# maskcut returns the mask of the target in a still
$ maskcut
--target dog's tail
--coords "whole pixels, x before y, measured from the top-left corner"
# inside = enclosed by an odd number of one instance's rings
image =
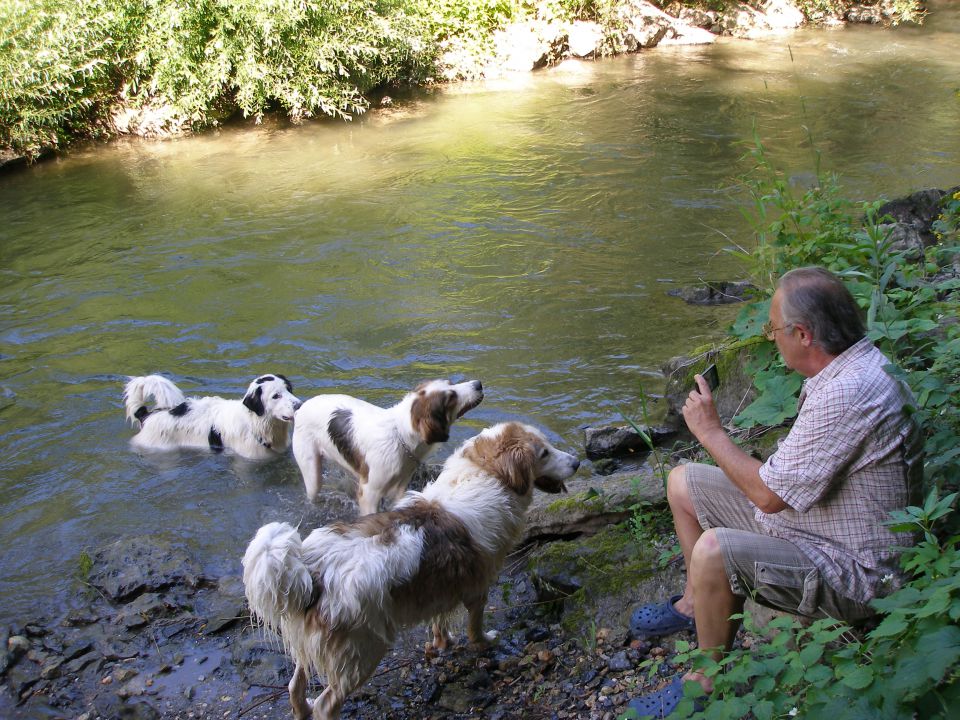
[[[127,420],[132,423],[142,423],[148,413],[146,402],[152,397],[155,403],[155,409],[171,409],[183,403],[186,398],[178,387],[172,382],[166,378],[158,375],[149,375],[140,377],[131,377],[125,386],[123,396]]]
[[[273,630],[279,629],[283,618],[302,613],[314,602],[314,582],[302,559],[302,543],[297,529],[286,523],[274,522],[261,527],[249,545],[242,561],[245,592],[250,608],[266,627]]]

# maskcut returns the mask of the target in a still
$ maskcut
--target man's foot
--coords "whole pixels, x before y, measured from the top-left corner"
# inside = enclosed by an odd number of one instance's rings
[[[633,611],[630,620],[630,631],[633,636],[639,638],[655,637],[672,634],[684,630],[691,630],[695,629],[694,619],[677,611],[674,605],[682,596],[677,595],[672,597],[666,602],[643,605]]]

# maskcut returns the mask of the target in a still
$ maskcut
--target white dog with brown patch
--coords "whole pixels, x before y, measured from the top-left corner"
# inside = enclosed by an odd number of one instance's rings
[[[160,375],[131,377],[125,386],[123,396],[127,419],[141,429],[130,441],[133,446],[146,450],[166,450],[178,448],[206,448],[218,452],[228,449],[247,459],[266,459],[285,452],[289,446],[289,430],[301,401],[293,395],[291,383],[281,374],[268,374],[256,378],[250,383],[242,400],[216,397],[186,397],[172,381]],[[151,398],[155,403],[151,409],[146,405]]]
[[[420,385],[397,404],[385,409],[347,395],[321,395],[306,401],[298,411],[292,443],[293,452],[301,472],[308,498],[313,502],[322,486],[322,460],[329,457],[351,473],[357,481],[357,501],[362,515],[377,512],[382,497],[394,502],[405,492],[415,470],[439,444],[448,440],[451,424],[483,400],[483,389],[480,380],[452,384],[447,380],[433,380]]]
[[[534,487],[549,493],[565,491],[563,481],[577,472],[578,458],[553,447],[538,429],[517,423],[505,423],[487,429],[461,446],[446,462],[439,477],[421,492],[409,491],[393,510],[313,530],[302,542],[298,530],[286,523],[271,523],[260,528],[243,557],[243,579],[250,608],[268,629],[279,630],[285,647],[297,664],[288,688],[295,719],[332,720],[339,717],[343,700],[369,678],[401,629],[434,619],[434,645],[445,649],[449,639],[444,618],[462,604],[468,611],[467,637],[473,644],[493,639],[482,632],[483,611],[490,585],[496,580],[508,554],[522,538]],[[305,697],[309,678],[314,672],[326,675],[327,687],[315,701]]]

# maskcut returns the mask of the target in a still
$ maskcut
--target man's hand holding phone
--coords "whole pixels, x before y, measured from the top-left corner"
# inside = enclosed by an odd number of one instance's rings
[[[722,424],[713,402],[712,392],[720,384],[715,364],[710,366],[701,374],[696,374],[694,377],[697,387],[691,390],[682,411],[686,423],[691,432],[703,443],[702,436],[712,430],[719,429],[722,433]]]

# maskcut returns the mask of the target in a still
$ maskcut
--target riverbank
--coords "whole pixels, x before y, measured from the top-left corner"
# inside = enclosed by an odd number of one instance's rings
[[[132,4],[118,8],[100,0],[84,0],[64,8],[55,0],[32,4],[19,2],[5,4],[0,23],[16,41],[0,47],[0,168],[11,168],[62,152],[78,141],[124,136],[168,138],[240,121],[257,122],[274,112],[295,122],[318,117],[350,118],[392,102],[391,95],[408,89],[467,80],[489,79],[557,64],[568,58],[591,59],[650,50],[659,45],[710,43],[722,36],[749,38],[784,33],[807,24],[879,23],[891,24],[922,19],[922,4],[911,0],[821,3],[793,0],[723,4],[674,2],[661,7],[639,0],[622,0],[601,7],[576,3],[536,3],[493,9],[468,2],[441,4],[429,11],[399,4],[389,16],[377,17],[347,2],[339,9],[343,17],[329,17],[312,6],[278,4],[268,9],[246,1],[204,10],[162,2],[145,9]],[[285,51],[286,44],[300,48],[296,54]]]

